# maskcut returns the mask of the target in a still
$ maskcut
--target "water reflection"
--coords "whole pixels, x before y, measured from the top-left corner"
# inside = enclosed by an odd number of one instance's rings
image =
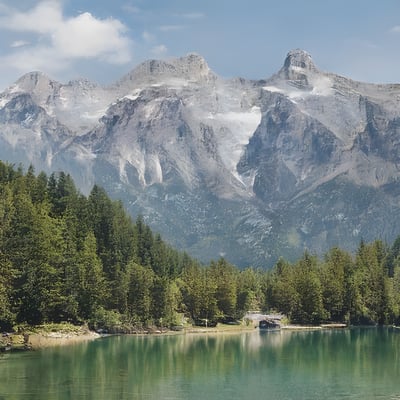
[[[375,398],[382,396],[395,398],[400,395],[399,333],[390,329],[379,328],[313,332],[271,332],[264,334],[257,332],[234,335],[189,335],[146,337],[123,336],[107,338],[94,342],[28,353],[7,355],[0,358],[0,399],[107,399],[205,399],[239,399],[253,396],[284,399]]]

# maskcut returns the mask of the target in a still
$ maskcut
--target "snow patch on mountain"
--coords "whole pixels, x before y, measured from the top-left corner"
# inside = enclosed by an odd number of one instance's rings
[[[332,80],[327,76],[315,76],[311,81],[313,88],[311,92],[312,95],[323,96],[329,96],[333,94],[334,93],[333,88],[332,89],[333,84]]]
[[[10,100],[10,99],[3,97],[1,98],[0,99],[0,108],[3,108]]]
[[[221,113],[209,114],[208,118],[209,122],[217,133],[216,137],[220,156],[225,166],[237,180],[244,184],[243,180],[238,173],[236,168],[247,144],[261,121],[261,112],[260,107],[254,106],[248,111],[232,111]]]
[[[163,174],[158,154],[153,154],[149,157],[148,164],[148,168],[151,179],[147,182],[146,183],[147,185],[151,185],[155,183],[162,183],[163,181]]]
[[[127,99],[131,101],[133,101],[139,98],[140,96],[140,90],[135,91],[134,93],[130,94],[124,96],[123,99]]]
[[[146,168],[146,163],[145,154],[138,149],[132,148],[127,147],[129,146],[121,146],[113,157],[117,159],[119,166],[119,175],[123,181],[128,182],[127,174],[126,169],[128,163],[135,168],[137,172],[140,183],[144,186],[146,186],[145,174]]]
[[[312,88],[311,90],[301,88],[297,88],[289,83],[285,82],[280,82],[281,86],[277,86],[278,82],[275,82],[275,85],[267,85],[263,87],[263,89],[270,92],[274,92],[281,93],[287,96],[291,99],[295,99],[304,98],[310,96],[330,96],[334,94],[333,83],[331,79],[328,76],[317,75],[313,76],[310,76],[308,80],[309,83]]]

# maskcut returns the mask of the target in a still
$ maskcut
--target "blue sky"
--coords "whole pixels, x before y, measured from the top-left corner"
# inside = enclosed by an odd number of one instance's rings
[[[267,78],[280,68],[288,51],[295,48],[301,48],[309,52],[320,69],[340,74],[360,81],[400,83],[400,0],[287,0],[283,2],[275,0],[49,0],[0,0],[0,89],[7,87],[24,73],[39,69],[63,83],[82,76],[102,84],[111,83],[145,59],[178,57],[191,52],[200,53],[216,73],[224,77]]]

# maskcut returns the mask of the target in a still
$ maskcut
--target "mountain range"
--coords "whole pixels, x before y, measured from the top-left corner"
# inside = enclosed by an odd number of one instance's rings
[[[170,60],[148,60],[111,85],[101,86],[84,79],[62,84],[39,72],[27,73],[0,94],[0,159],[49,172],[61,170],[69,172],[83,193],[88,193],[95,182],[103,186],[112,197],[121,199],[132,215],[142,214],[148,224],[174,246],[205,262],[223,256],[239,266],[271,266],[281,255],[291,261],[306,249],[319,255],[336,245],[354,252],[361,240],[382,239],[389,242],[399,234],[400,212],[400,85],[364,83],[319,70],[307,52],[297,49],[289,52],[280,70],[270,78],[255,80],[222,78],[211,71],[204,59],[196,53]]]

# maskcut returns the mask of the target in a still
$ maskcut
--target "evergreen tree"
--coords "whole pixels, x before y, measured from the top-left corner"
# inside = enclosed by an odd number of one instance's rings
[[[155,275],[153,285],[151,297],[152,297],[152,316],[156,325],[163,327],[170,326],[176,324],[176,314],[181,298],[180,293],[175,283],[172,282],[166,277],[159,276]]]
[[[266,296],[267,308],[275,310],[283,313],[290,317],[293,309],[298,301],[298,294],[295,287],[294,276],[294,267],[281,258],[279,259],[270,276],[270,286]]]
[[[223,258],[221,258],[216,262],[212,262],[210,266],[210,277],[216,286],[215,296],[217,307],[223,319],[224,318],[233,318],[235,315],[237,299],[237,270]]]
[[[398,257],[394,260],[393,267],[393,278],[391,282],[391,300],[393,320],[394,324],[400,325],[400,260]]]
[[[114,268],[116,263],[115,255],[113,251],[113,243],[114,239],[113,234],[113,206],[111,201],[104,190],[95,184],[89,196],[89,203],[90,217],[94,234],[96,239],[97,247],[97,253],[100,258],[106,278],[109,280],[113,279]]]
[[[241,318],[248,310],[260,310],[265,302],[265,296],[262,289],[262,285],[265,274],[262,274],[252,268],[246,268],[238,273],[237,278],[237,291],[236,314],[236,318]]]
[[[140,326],[146,326],[154,322],[152,312],[152,293],[155,276],[154,273],[150,267],[145,267],[132,262],[128,267],[129,275],[128,306],[129,317],[132,322]]]
[[[12,266],[10,262],[4,254],[0,251],[0,329],[4,331],[9,331],[13,325],[15,321],[15,317],[13,304],[12,300],[13,288],[14,272]]]
[[[351,281],[349,281],[353,262],[349,254],[338,248],[332,248],[325,256],[325,261],[320,271],[323,294],[323,298],[324,306],[328,314],[329,319],[337,322],[341,322],[348,318],[348,313],[350,310],[350,305],[352,302],[350,287]]]
[[[83,249],[78,253],[78,264],[77,266],[79,279],[78,296],[78,302],[80,309],[80,315],[85,319],[91,318],[97,308],[103,305],[107,298],[107,294],[105,281],[102,269],[101,261],[97,255],[96,250],[96,239],[93,233],[90,231],[85,240]]]
[[[6,165],[0,162],[0,330],[9,330],[12,326],[15,320],[14,309],[12,299],[15,274],[12,264],[5,252],[5,236],[9,233],[11,225],[13,213],[15,212],[12,196],[7,177],[8,177],[8,169]]]
[[[365,323],[384,323],[388,317],[388,311],[387,307],[388,301],[388,279],[384,263],[386,254],[386,249],[381,241],[376,241],[370,244],[361,243],[357,252],[356,261],[357,272],[356,277],[361,299],[361,307],[360,322]]]
[[[113,256],[113,261],[124,269],[127,265],[134,257],[135,252],[134,243],[134,225],[131,219],[127,214],[123,207],[122,203],[119,201],[112,204],[112,213],[113,217],[112,222],[112,234],[111,243],[114,255]]]
[[[202,267],[195,263],[191,263],[185,267],[182,277],[183,282],[184,282],[182,290],[183,301],[193,321],[196,321],[201,319],[214,320],[222,316],[218,309],[216,296],[217,286],[209,267],[206,268]]]
[[[295,300],[291,313],[291,318],[293,322],[309,324],[317,324],[326,318],[326,314],[323,305],[322,288],[317,271],[317,262],[316,257],[310,255],[306,252],[301,260],[297,263],[293,280],[297,296],[295,296]]]
[[[136,260],[140,265],[149,266],[153,266],[152,252],[153,250],[153,242],[154,238],[150,228],[144,223],[143,216],[139,215],[136,220],[134,236],[135,248],[135,256]]]

